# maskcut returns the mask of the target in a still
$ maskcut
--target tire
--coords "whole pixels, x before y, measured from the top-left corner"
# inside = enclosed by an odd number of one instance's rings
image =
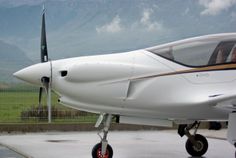
[[[208,144],[207,139],[203,136],[199,134],[196,134],[194,137],[195,141],[196,141],[198,146],[197,147],[193,145],[191,141],[190,140],[189,138],[186,142],[186,145],[185,146],[187,151],[190,155],[194,157],[197,156],[195,157],[200,157],[206,153],[208,149]]]
[[[108,144],[107,146],[106,153],[104,156],[102,156],[101,151],[101,145],[102,147],[101,143],[99,143],[95,145],[92,150],[92,157],[95,158],[112,158],[113,156],[113,151],[112,147]]]

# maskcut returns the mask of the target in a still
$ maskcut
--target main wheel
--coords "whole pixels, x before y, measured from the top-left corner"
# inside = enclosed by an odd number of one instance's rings
[[[103,144],[99,143],[95,145],[92,150],[92,157],[95,158],[112,158],[113,154],[113,152],[112,148],[108,143],[107,147],[106,152],[104,156],[102,154],[102,145]]]
[[[194,137],[194,138],[196,142],[195,146],[190,140],[191,139],[188,139],[185,146],[188,153],[192,156],[200,157],[205,154],[208,148],[208,144],[207,139],[203,136],[199,134],[196,134]]]

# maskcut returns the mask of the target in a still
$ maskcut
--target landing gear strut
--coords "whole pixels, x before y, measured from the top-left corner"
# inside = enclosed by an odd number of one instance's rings
[[[189,138],[188,139],[186,142],[185,146],[188,153],[192,156],[196,156],[200,157],[206,153],[208,148],[208,144],[207,139],[203,136],[199,134],[196,134],[199,126],[200,124],[200,122],[197,122],[197,121],[190,125],[179,125],[179,127],[178,132],[181,137],[185,135]],[[195,129],[193,134],[192,135],[189,131],[194,128]]]
[[[95,145],[92,150],[92,157],[95,158],[112,158],[113,154],[113,152],[112,147],[108,144],[107,137],[109,129],[112,119],[112,115],[110,114],[101,114],[96,123],[95,127],[99,127],[102,123],[103,124],[103,128],[101,132],[98,133],[99,137],[101,138],[101,142]],[[100,135],[100,133],[103,133],[103,136]]]

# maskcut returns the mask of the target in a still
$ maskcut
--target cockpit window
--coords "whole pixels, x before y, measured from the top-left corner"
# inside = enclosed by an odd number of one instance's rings
[[[158,54],[161,55],[161,56],[171,60],[174,60],[174,57],[172,53],[172,47],[166,47],[168,48],[158,49],[154,49],[150,51],[154,53],[154,54]]]
[[[231,51],[230,50],[230,54],[229,54],[226,62],[231,62],[236,63],[236,43],[234,43],[234,45]]]
[[[222,64],[227,63],[236,62],[232,57],[233,57],[234,53],[236,53],[235,45],[236,41],[230,41],[226,42],[223,42],[219,43],[212,54],[212,55],[209,61],[208,65]]]
[[[221,64],[227,63],[236,62],[236,45],[236,41],[228,41],[224,42],[214,41],[195,41],[197,42],[186,43],[160,49],[150,49],[149,51],[153,53],[161,56],[170,60],[174,61],[183,65],[194,67],[198,67],[205,66]],[[235,54],[234,56],[233,53],[234,49],[235,47]],[[232,60],[235,55],[235,60],[235,61],[232,61]]]

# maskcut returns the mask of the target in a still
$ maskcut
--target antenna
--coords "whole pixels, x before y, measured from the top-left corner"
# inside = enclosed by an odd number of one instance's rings
[[[43,4],[42,9],[42,14],[45,14],[46,11],[45,4]]]

